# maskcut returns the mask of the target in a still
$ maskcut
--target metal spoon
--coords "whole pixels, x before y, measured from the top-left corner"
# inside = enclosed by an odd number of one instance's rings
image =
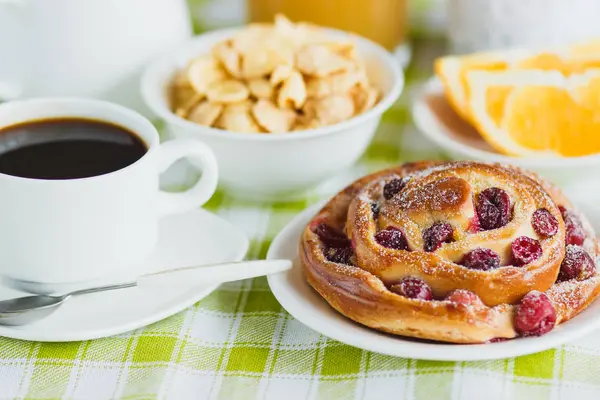
[[[291,268],[292,264],[291,260],[262,260],[258,261],[246,261],[189,267],[170,270],[139,276],[136,281],[102,286],[74,291],[60,296],[42,295],[35,295],[0,301],[0,325],[18,326],[28,324],[46,318],[72,297],[91,293],[136,287],[159,286],[163,287],[173,285],[188,287],[203,285],[211,285],[276,273],[285,271]]]

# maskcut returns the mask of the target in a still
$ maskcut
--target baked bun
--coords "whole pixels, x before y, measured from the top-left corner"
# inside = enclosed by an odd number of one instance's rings
[[[533,174],[513,167],[471,162],[419,162],[407,164],[367,176],[353,183],[333,198],[313,219],[306,228],[301,239],[301,259],[307,281],[331,306],[347,317],[366,326],[399,335],[457,343],[476,343],[545,333],[578,313],[600,294],[600,278],[595,271],[599,251],[598,242],[590,225],[573,207],[560,191]]]

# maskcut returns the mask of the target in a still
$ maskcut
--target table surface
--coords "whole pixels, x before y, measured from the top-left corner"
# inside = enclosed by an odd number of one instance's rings
[[[533,355],[503,360],[480,362],[432,362],[391,357],[357,349],[327,338],[302,325],[282,309],[270,291],[264,277],[223,285],[202,301],[180,313],[153,325],[115,337],[91,341],[68,343],[36,343],[0,338],[0,399],[244,399],[372,399],[389,398],[412,399],[478,399],[485,395],[486,399],[597,399],[600,395],[600,341],[595,334],[561,347]],[[290,219],[307,206],[333,194],[346,183],[364,174],[406,161],[444,158],[443,154],[422,138],[411,123],[409,103],[416,87],[431,75],[431,59],[442,50],[439,43],[416,43],[412,65],[406,70],[407,86],[401,99],[384,117],[375,139],[356,166],[307,194],[304,199],[291,203],[256,204],[237,201],[219,191],[206,207],[243,229],[251,239],[248,259],[264,258],[271,240]]]

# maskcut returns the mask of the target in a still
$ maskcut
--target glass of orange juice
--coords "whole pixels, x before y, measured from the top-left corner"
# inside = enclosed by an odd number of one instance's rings
[[[393,51],[402,50],[405,42],[407,30],[407,0],[247,0],[249,15],[251,22],[271,22],[275,14],[282,13],[293,21],[305,21],[324,26],[352,32],[370,39]]]

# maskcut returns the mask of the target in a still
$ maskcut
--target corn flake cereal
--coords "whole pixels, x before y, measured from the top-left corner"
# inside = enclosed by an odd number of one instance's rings
[[[230,38],[214,45],[210,52],[193,59],[173,77],[168,93],[172,110],[177,115],[198,124],[236,132],[257,133],[279,133],[317,128],[341,122],[372,108],[380,98],[380,92],[369,81],[363,62],[354,42],[332,38],[326,31],[315,25],[307,23],[293,23],[282,15],[277,15],[273,24],[249,24]]]
[[[277,102],[278,107],[281,108],[301,109],[307,97],[306,87],[302,76],[298,71],[293,71],[283,83],[279,91]]]
[[[251,95],[258,99],[271,99],[274,94],[274,89],[270,82],[265,78],[257,78],[259,79],[254,79],[247,82],[249,90]]]
[[[223,109],[223,105],[216,103],[212,103],[208,101],[202,101],[194,106],[188,113],[187,118],[191,121],[203,125],[212,126],[219,117]]]
[[[216,125],[219,128],[231,131],[243,133],[260,133],[261,129],[255,120],[251,113],[251,103],[248,101],[245,102],[233,103],[226,105]]]
[[[289,131],[294,123],[296,118],[296,113],[291,110],[278,108],[272,101],[266,100],[259,100],[252,108],[252,114],[260,126],[268,132],[272,133],[285,132]]]
[[[304,109],[305,115],[306,115],[317,121],[318,125],[321,126],[330,125],[341,122],[350,118],[355,114],[355,107],[353,98],[347,94],[342,95],[338,94],[334,94],[320,99],[314,99],[306,102]]]
[[[277,67],[273,72],[270,77],[270,81],[271,85],[276,86],[278,85],[290,77],[290,75],[294,72],[294,68],[291,65],[283,64]]]
[[[221,69],[217,60],[208,55],[206,56],[202,56],[192,60],[187,70],[187,75],[190,85],[198,94],[205,95],[208,88],[211,84],[224,80],[227,76],[225,72]]]
[[[240,54],[234,49],[229,41],[227,42],[222,42],[216,45],[213,50],[215,58],[219,61],[228,74],[236,78],[241,78],[241,61]]]
[[[235,103],[243,101],[247,99],[250,93],[248,87],[243,83],[232,79],[215,82],[209,86],[206,93],[208,100],[215,103]]]

